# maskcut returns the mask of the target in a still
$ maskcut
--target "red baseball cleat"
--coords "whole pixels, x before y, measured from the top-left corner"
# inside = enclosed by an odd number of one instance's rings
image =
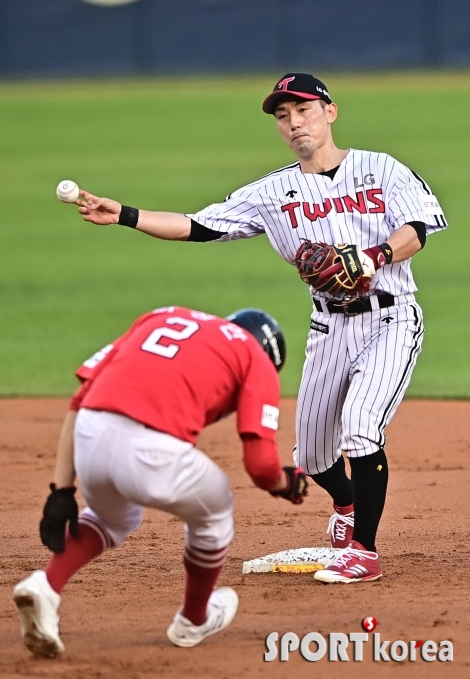
[[[328,528],[326,533],[331,535],[331,548],[344,549],[349,546],[352,540],[354,525],[354,508],[353,504],[345,507],[340,507],[334,504],[333,505],[335,512],[330,518]]]
[[[382,576],[381,568],[377,552],[366,551],[361,544],[355,541],[351,541],[350,545],[337,557],[330,562],[324,569],[316,572],[314,578],[325,583],[348,583],[376,580]]]

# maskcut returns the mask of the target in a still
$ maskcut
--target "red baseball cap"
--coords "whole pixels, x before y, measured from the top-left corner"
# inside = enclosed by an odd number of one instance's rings
[[[306,100],[322,100],[331,105],[332,101],[326,86],[321,81],[310,74],[304,73],[287,73],[276,83],[272,93],[267,96],[262,105],[263,111],[268,114],[273,114],[280,99],[284,97],[288,94],[294,95]]]

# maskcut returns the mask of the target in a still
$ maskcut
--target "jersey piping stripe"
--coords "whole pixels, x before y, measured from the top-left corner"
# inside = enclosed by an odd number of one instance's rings
[[[410,305],[413,311],[417,328],[413,336],[413,342],[403,374],[395,391],[390,400],[389,404],[385,409],[381,420],[378,427],[379,431],[381,434],[381,448],[385,443],[385,437],[383,433],[388,416],[395,404],[397,399],[400,395],[404,384],[413,368],[420,348],[420,340],[424,333],[422,321],[419,317],[416,307],[414,305]]]
[[[391,411],[397,404],[397,400],[401,398],[401,394],[404,385],[408,379],[414,367],[421,344],[420,340],[421,340],[424,333],[424,329],[422,323],[420,323],[419,327],[415,332],[413,336],[414,342],[409,354],[407,363],[403,372],[402,376],[396,389],[390,400],[389,404],[385,409],[381,420],[378,426],[378,430],[381,436],[380,447],[385,446],[385,437],[383,431]],[[416,309],[412,306],[413,311],[416,317]]]
[[[430,195],[432,195],[430,188],[422,178],[410,168],[409,168],[411,172],[414,176],[421,184],[423,188],[424,191]]]
[[[258,179],[251,183],[253,184],[263,180],[269,177],[280,173],[290,169],[299,168],[301,164],[297,161],[293,163],[273,171],[264,175]],[[250,187],[251,184],[246,185]]]
[[[290,169],[299,168],[300,164],[298,161],[278,169],[267,174],[251,182],[242,188],[247,188],[252,186],[272,176],[286,171]],[[227,196],[225,200],[230,200],[233,194],[233,192]]]

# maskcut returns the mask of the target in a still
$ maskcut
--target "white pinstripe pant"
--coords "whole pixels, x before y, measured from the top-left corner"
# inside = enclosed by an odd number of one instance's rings
[[[326,330],[312,329],[309,333],[306,350],[306,356],[297,404],[296,425],[297,443],[293,460],[310,474],[318,474],[330,468],[344,450],[348,457],[358,457],[374,453],[385,445],[384,429],[393,416],[404,395],[420,352],[424,333],[422,313],[412,294],[396,298],[396,305],[349,317],[344,314],[314,311],[311,318]]]

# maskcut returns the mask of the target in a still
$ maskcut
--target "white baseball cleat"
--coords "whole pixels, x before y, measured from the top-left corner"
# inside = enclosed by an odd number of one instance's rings
[[[197,645],[207,637],[224,629],[231,623],[235,616],[238,608],[239,599],[235,591],[229,587],[223,587],[214,591],[209,598],[207,609],[207,619],[202,625],[196,626],[187,619],[181,615],[181,608],[175,615],[172,623],[167,630],[166,634],[169,640],[174,644],[181,647],[192,647]]]
[[[17,607],[20,617],[22,637],[27,648],[36,656],[48,658],[54,658],[63,653],[65,649],[59,635],[58,626],[59,622],[58,609],[62,598],[52,588],[47,579],[45,571],[39,570],[33,572],[30,576],[15,586],[14,591],[14,601]]]

